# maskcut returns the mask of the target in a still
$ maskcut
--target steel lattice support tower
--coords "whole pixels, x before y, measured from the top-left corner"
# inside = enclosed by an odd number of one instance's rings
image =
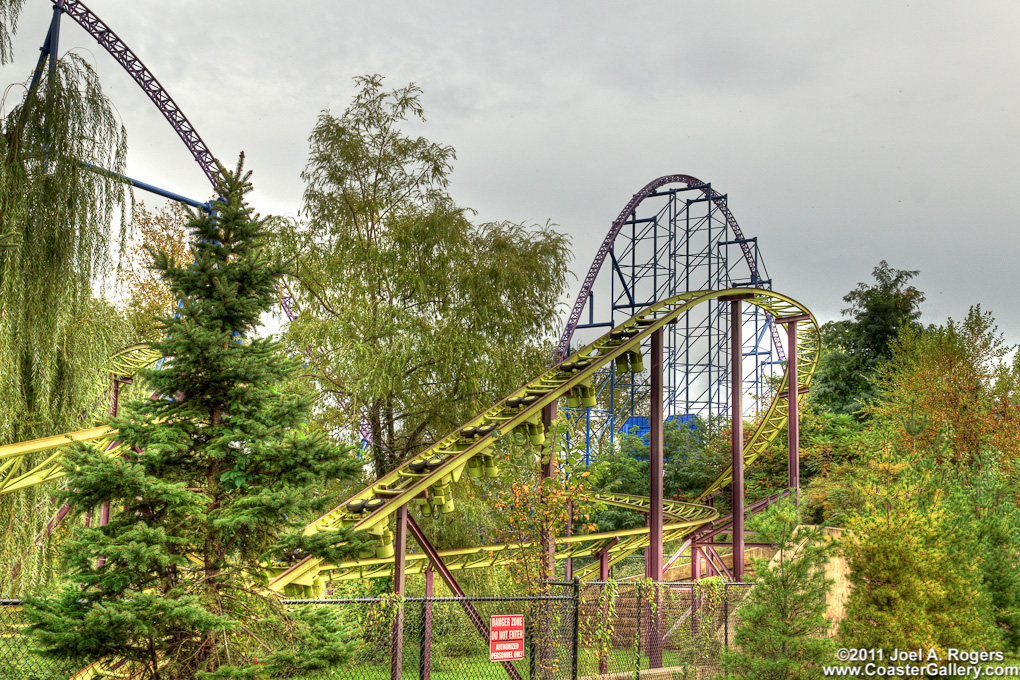
[[[585,281],[558,349],[561,356],[566,347],[581,345],[589,334],[614,326],[646,306],[689,291],[716,290],[742,286],[771,289],[771,282],[760,256],[756,238],[746,238],[729,209],[726,195],[714,191],[711,185],[686,175],[670,175],[651,182],[634,197],[615,221]],[[664,346],[664,409],[667,417],[719,415],[728,418],[730,409],[729,313],[723,303],[713,303],[666,330]],[[583,448],[588,461],[601,440],[614,441],[631,416],[648,416],[649,382],[647,376],[628,374],[618,377],[606,370],[597,382],[598,407],[566,409],[566,414],[574,423],[574,448]],[[748,395],[746,414],[754,410],[757,398],[764,395],[785,357],[773,323],[766,313],[750,305],[744,312],[742,383]]]

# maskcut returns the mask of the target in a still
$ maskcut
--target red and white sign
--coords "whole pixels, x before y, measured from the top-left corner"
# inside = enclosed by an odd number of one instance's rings
[[[522,660],[524,656],[524,615],[495,615],[490,617],[490,661],[498,662]]]

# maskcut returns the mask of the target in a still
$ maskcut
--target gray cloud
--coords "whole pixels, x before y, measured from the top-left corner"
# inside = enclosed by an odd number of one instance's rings
[[[883,258],[895,267],[923,271],[916,284],[928,293],[925,320],[939,322],[981,301],[1014,340],[1020,337],[1012,287],[1018,245],[1016,183],[1020,172],[1016,27],[1020,8],[1015,2],[725,2],[717,3],[517,2],[199,2],[151,3],[93,0],[88,4],[130,44],[181,105],[215,153],[229,161],[243,148],[255,173],[257,206],[267,212],[297,212],[309,132],[321,109],[341,113],[354,91],[353,76],[381,72],[394,87],[413,80],[422,86],[429,123],[411,128],[459,151],[452,189],[457,200],[478,210],[480,219],[552,219],[575,238],[575,272],[582,277],[608,225],[633,193],[654,177],[676,171],[696,175],[729,195],[731,208],[747,234],[757,236],[776,288],[807,303],[823,320],[838,317],[844,295]],[[154,108],[106,53],[67,20],[60,47],[90,52],[131,135],[130,172],[140,178],[203,199],[209,193],[201,174]],[[49,19],[49,3],[32,0],[21,19],[16,64],[3,69],[8,82],[29,72]]]

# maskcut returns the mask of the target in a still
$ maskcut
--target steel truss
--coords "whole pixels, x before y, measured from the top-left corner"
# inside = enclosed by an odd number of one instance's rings
[[[772,285],[754,237],[745,237],[727,205],[727,195],[715,191],[711,185],[688,175],[669,175],[651,182],[633,197],[611,228],[585,280],[557,349],[557,357],[569,353],[575,330],[583,341],[598,329],[611,328],[640,309],[685,292],[745,287],[771,290]],[[730,384],[729,324],[726,305],[715,301],[665,331],[664,362],[664,405],[666,418],[729,416]],[[648,374],[617,376],[607,370],[596,378],[597,406],[566,408],[575,450],[583,450],[583,462],[589,462],[602,442],[614,443],[636,418],[646,417],[650,385]],[[743,390],[751,396],[744,415],[755,413],[785,365],[785,353],[770,314],[751,305],[743,316]]]

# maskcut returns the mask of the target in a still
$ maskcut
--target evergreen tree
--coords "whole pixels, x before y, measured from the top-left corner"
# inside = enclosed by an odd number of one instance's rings
[[[972,510],[960,517],[960,495],[969,496],[969,490],[953,488],[961,477],[930,459],[920,460],[891,450],[875,454],[868,462],[867,475],[856,481],[857,496],[864,499],[860,513],[845,524],[850,533],[843,546],[850,571],[851,589],[840,631],[842,646],[862,648],[935,648],[944,657],[947,648],[994,649],[1001,643],[1001,634],[995,628],[996,613],[984,579],[990,577],[998,586],[1011,584],[1009,575],[1001,572],[986,577],[974,556],[982,554],[982,541],[975,540]],[[959,496],[954,504],[947,503],[947,495]],[[973,496],[962,504],[973,507]]]
[[[723,662],[727,671],[741,678],[771,680],[819,677],[820,666],[834,659],[835,645],[827,636],[829,624],[825,617],[826,595],[833,582],[825,577],[824,569],[832,547],[817,530],[797,530],[797,512],[792,502],[787,500],[771,507],[750,521],[750,528],[758,532],[759,540],[776,544],[780,551],[774,565],[763,559],[755,559],[756,585],[739,611],[741,623],[735,631],[735,647],[725,650]]]
[[[1005,648],[1015,653],[1020,651],[1020,565],[1016,558],[1020,551],[1020,508],[1016,506],[1017,485],[1013,476],[1005,473],[999,465],[1003,455],[986,449],[969,465],[951,471],[947,476],[945,504],[963,542],[960,552],[965,555],[981,555],[976,561],[985,595],[990,606],[988,613],[1002,639],[993,643],[996,647]]]
[[[317,489],[326,479],[354,474],[359,466],[344,450],[302,430],[310,398],[283,394],[277,386],[301,367],[299,361],[284,357],[277,342],[253,336],[262,314],[275,304],[274,286],[286,270],[285,264],[264,254],[265,225],[244,202],[250,184],[240,161],[234,173],[223,171],[216,214],[193,217],[190,224],[195,263],[178,263],[160,251],[153,260],[183,304],[177,316],[162,319],[165,340],[153,344],[167,358],[161,370],[149,370],[146,377],[164,398],[134,402],[110,423],[136,454],[125,459],[80,445],[65,458],[67,491],[62,494],[78,515],[107,503],[119,510],[105,527],[80,528],[67,543],[66,562],[70,584],[54,597],[31,599],[28,614],[44,654],[63,657],[121,659],[136,663],[146,678],[228,678],[323,667],[345,654],[344,631],[327,611],[292,615],[258,589],[266,574],[258,565],[283,554],[305,551],[333,560],[344,556],[337,546],[353,538],[345,532],[304,537],[296,530],[328,501]],[[361,542],[354,539],[347,550],[357,550]]]

